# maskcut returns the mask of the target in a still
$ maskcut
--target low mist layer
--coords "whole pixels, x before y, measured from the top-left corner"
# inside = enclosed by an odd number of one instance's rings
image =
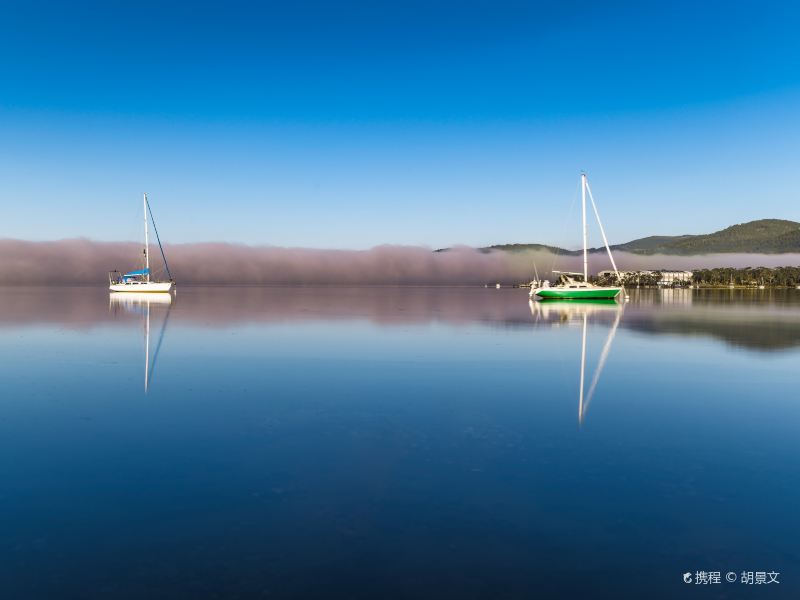
[[[174,244],[165,248],[173,276],[181,284],[281,284],[446,285],[526,282],[532,278],[535,264],[541,276],[550,278],[552,269],[580,271],[582,267],[581,256],[557,256],[545,251],[511,253],[500,251],[483,252],[469,247],[457,247],[445,252],[432,252],[430,248],[405,246],[381,246],[362,251],[249,246],[219,243]],[[141,268],[142,247],[135,243],[110,243],[77,239],[46,242],[0,240],[0,284],[105,284],[107,272],[114,269],[122,271]],[[800,255],[725,254],[696,256],[637,255],[624,253],[614,253],[618,266],[621,270],[658,269],[688,269],[722,267],[791,266],[800,264]],[[590,259],[590,272],[611,268],[606,254],[593,254]],[[151,250],[151,264],[155,274],[164,275],[162,260],[156,247]]]

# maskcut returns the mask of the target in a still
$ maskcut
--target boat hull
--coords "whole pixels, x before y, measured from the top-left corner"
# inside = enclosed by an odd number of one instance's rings
[[[539,289],[535,293],[536,297],[544,300],[551,299],[574,300],[609,300],[614,299],[621,293],[621,288],[615,287],[598,287],[577,289],[552,287]]]
[[[139,283],[135,282],[123,283],[111,284],[109,287],[110,291],[117,292],[142,293],[168,293],[172,290],[173,282],[143,282]]]
[[[167,306],[171,304],[173,300],[173,295],[169,293],[143,293],[129,292],[121,293],[112,291],[109,295],[110,305],[118,305],[127,308],[139,306],[155,305],[162,306]]]

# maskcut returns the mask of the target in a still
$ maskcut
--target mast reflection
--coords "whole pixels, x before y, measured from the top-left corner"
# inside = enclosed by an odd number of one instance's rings
[[[583,301],[579,300],[561,301],[553,300],[551,301],[529,301],[530,309],[536,323],[540,324],[565,325],[580,323],[582,328],[578,413],[578,423],[582,425],[604,368],[624,310],[624,304],[613,301],[593,300]],[[586,353],[588,322],[590,318],[599,318],[606,315],[613,315],[614,319],[607,336],[594,371],[587,392],[586,387]]]
[[[115,313],[119,310],[132,314],[141,315],[143,321],[144,339],[144,391],[148,392],[169,319],[172,306],[173,298],[172,294],[153,293],[111,292],[109,296],[109,309]],[[151,307],[156,310],[166,309],[162,320],[157,342],[151,360],[150,351]]]

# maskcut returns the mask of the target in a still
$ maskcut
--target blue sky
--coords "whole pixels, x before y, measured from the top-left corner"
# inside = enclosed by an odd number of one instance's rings
[[[580,242],[575,201],[579,171],[588,171],[611,241],[620,242],[644,235],[707,232],[737,222],[766,217],[800,219],[794,178],[800,153],[800,5],[792,2],[733,2],[415,2],[147,3],[3,3],[0,27],[0,190],[3,208],[0,236],[39,240],[81,236],[105,240],[139,239],[140,192],[149,192],[162,236],[171,242],[219,241],[313,247],[364,248],[383,243],[445,245],[536,241],[574,247]]]

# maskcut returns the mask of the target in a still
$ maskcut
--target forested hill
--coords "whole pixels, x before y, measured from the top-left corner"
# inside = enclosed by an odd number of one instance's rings
[[[720,253],[777,253],[800,252],[800,223],[792,221],[775,219],[765,219],[731,226],[720,231],[705,235],[659,236],[639,239],[613,247],[620,250],[644,254],[673,254],[686,255]]]
[[[717,253],[753,253],[770,254],[800,252],[800,223],[792,221],[776,219],[764,219],[735,225],[710,234],[670,236],[652,236],[634,240],[623,244],[613,245],[611,249],[639,254],[697,255]],[[581,251],[570,251],[540,244],[503,244],[489,247],[484,250],[524,251],[529,250],[548,250],[567,255],[578,255]],[[594,248],[591,252],[600,252],[603,248]]]

